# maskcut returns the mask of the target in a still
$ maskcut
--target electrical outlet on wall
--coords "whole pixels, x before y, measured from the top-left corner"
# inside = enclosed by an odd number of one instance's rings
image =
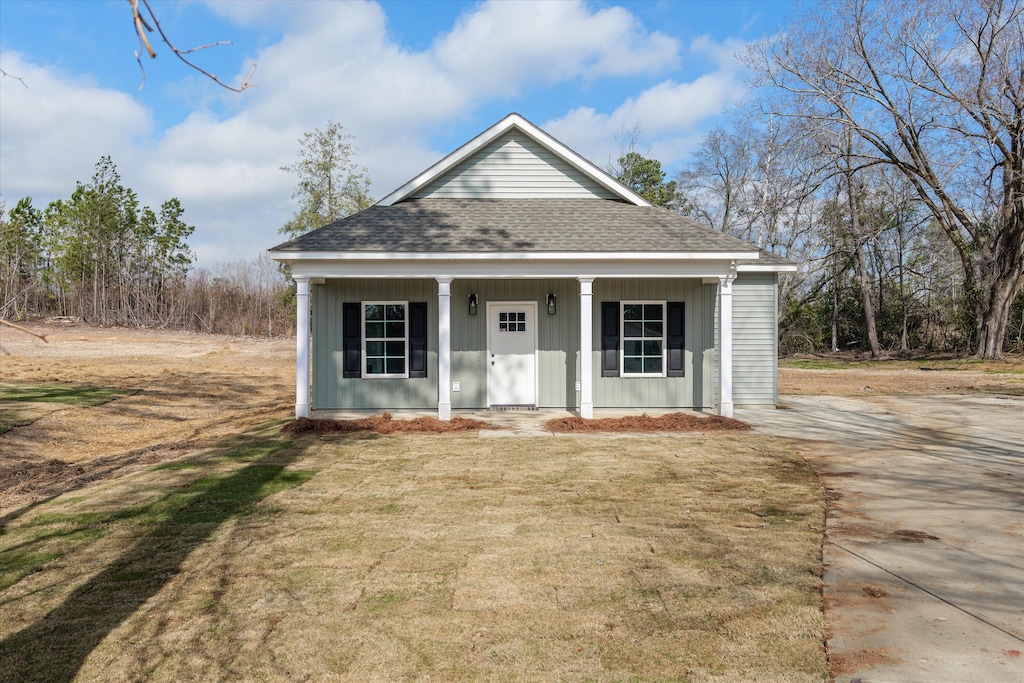
[[[459,392],[460,390],[460,382],[458,381],[453,381],[452,386],[452,391],[455,392]]]
[[[575,389],[576,391],[580,391],[581,389],[581,382],[577,381],[575,384]]]

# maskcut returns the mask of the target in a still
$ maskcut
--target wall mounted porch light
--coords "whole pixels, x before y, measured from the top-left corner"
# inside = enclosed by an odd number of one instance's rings
[[[547,313],[550,315],[556,315],[556,295],[553,293],[549,293],[547,297]]]
[[[472,316],[477,315],[478,299],[477,294],[471,293],[468,298],[468,314]]]

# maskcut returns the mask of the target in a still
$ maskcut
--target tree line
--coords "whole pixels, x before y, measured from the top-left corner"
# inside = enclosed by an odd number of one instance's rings
[[[8,212],[0,199],[0,319],[15,320],[38,317],[70,317],[105,326],[167,327],[215,333],[273,335],[290,334],[294,315],[291,289],[268,256],[222,266],[215,271],[193,269],[194,255],[187,241],[195,229],[182,220],[184,210],[176,197],[163,202],[157,212],[141,204],[135,192],[124,185],[110,156],[101,158],[89,183],[78,183],[70,198],[53,200],[44,208],[35,207],[30,197],[20,199]]]

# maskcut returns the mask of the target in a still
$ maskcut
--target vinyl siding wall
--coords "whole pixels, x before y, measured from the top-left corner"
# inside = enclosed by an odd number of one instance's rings
[[[777,400],[777,338],[777,300],[776,277],[774,273],[741,273],[733,284],[733,401],[736,406],[776,404]]]
[[[340,279],[313,286],[313,408],[342,410],[435,409],[437,404],[437,283],[434,279],[412,280]],[[594,284],[594,408],[712,408],[715,403],[716,373],[717,287],[694,279],[655,279],[633,280],[597,279]],[[460,390],[451,392],[453,409],[482,409],[487,407],[487,302],[537,301],[538,369],[538,408],[577,409],[580,393],[574,388],[579,376],[579,284],[575,279],[505,280],[456,280],[451,284],[452,340],[452,381],[460,383]],[[426,379],[347,379],[342,376],[342,303],[369,301],[426,301],[428,306],[428,371]],[[684,378],[644,378],[600,377],[601,301],[681,301],[685,303]],[[777,367],[775,281],[773,274],[741,274],[734,285],[734,402],[738,405],[775,404]],[[549,292],[557,296],[557,315],[549,316],[545,308]],[[478,294],[478,315],[468,315],[468,295]]]
[[[513,130],[498,138],[428,185],[410,196],[416,198],[587,198],[617,199],[612,193],[525,135]]]
[[[438,286],[435,280],[376,280],[327,280],[325,284],[312,286],[313,306],[313,410],[363,410],[437,409],[437,314]],[[426,301],[428,308],[428,369],[426,378],[380,378],[368,379],[343,377],[342,303],[363,301]]]
[[[715,286],[704,286],[699,279],[657,279],[629,280],[597,279],[594,283],[594,405],[596,409],[607,408],[707,408],[713,405],[714,334],[712,317],[715,305]],[[685,303],[684,320],[684,378],[630,378],[601,376],[601,301],[649,301],[681,301]]]
[[[777,387],[778,367],[778,329],[777,286],[776,275],[772,273],[740,273],[733,285],[733,402],[735,406],[753,406],[776,405],[778,397]],[[715,292],[714,330],[716,349],[718,330],[717,299],[717,287],[711,285],[711,289]],[[717,353],[715,353],[714,378],[714,397],[717,402]]]

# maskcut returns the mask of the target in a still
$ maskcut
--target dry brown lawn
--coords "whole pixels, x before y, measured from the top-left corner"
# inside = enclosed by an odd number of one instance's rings
[[[95,407],[59,402],[0,402],[0,424],[26,424],[0,436],[0,510],[65,493],[87,483],[116,476],[195,451],[272,419],[287,417],[294,406],[294,341],[251,339],[155,330],[107,329],[84,326],[31,325],[33,329],[47,335],[48,344],[7,327],[0,327],[0,384],[91,387],[126,391],[131,394]]]
[[[826,679],[820,595],[820,550],[824,512],[820,488],[806,464],[780,441],[749,433],[608,437],[585,435],[527,438],[454,434],[288,436],[278,430],[291,411],[293,342],[80,328],[51,330],[50,345],[4,333],[1,382],[24,386],[69,385],[129,391],[103,404],[52,403],[18,419],[33,421],[0,436],[0,572],[0,681],[217,680],[331,680],[816,681]]]
[[[820,597],[820,544],[824,517],[819,488],[808,467],[781,442],[755,435],[505,438],[455,434],[304,436],[292,442],[274,428],[233,440],[200,454],[91,486],[33,509],[8,523],[0,540],[8,572],[28,571],[0,594],[0,680],[266,680],[270,681],[567,680],[820,681],[825,674]]]

